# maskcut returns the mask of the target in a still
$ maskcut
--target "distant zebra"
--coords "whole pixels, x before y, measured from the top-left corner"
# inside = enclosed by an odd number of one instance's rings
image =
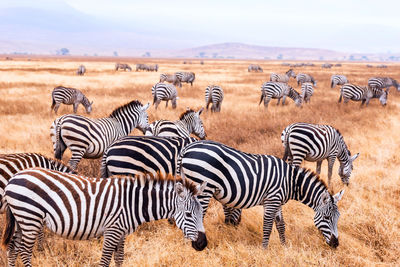
[[[106,148],[102,158],[101,169],[101,177],[105,178],[114,175],[133,175],[149,173],[154,175],[158,172],[164,175],[169,174],[176,175],[176,161],[181,149],[191,142],[199,141],[195,138],[191,137],[186,138],[178,137],[135,136],[126,136],[119,139]]]
[[[212,104],[211,109],[212,112],[220,112],[222,103],[224,96],[223,90],[220,86],[210,85],[206,87],[205,93],[206,109],[208,110],[209,105],[210,103]]]
[[[382,64],[380,65],[375,66],[378,68],[387,68],[387,65]]]
[[[219,143],[211,141],[199,141],[188,145],[183,149],[177,163],[179,174],[197,183],[207,182],[207,185],[199,199],[205,213],[212,196],[227,209],[238,211],[260,205],[264,206],[263,227],[263,246],[267,248],[274,220],[282,243],[285,244],[285,225],[281,207],[291,199],[299,201],[315,210],[314,224],[322,233],[326,241],[330,246],[335,247],[339,246],[337,224],[340,215],[336,203],[341,199],[343,191],[333,196],[329,192],[325,184],[317,175],[310,171],[290,164],[274,156],[245,153]]]
[[[369,68],[373,68],[373,65],[369,64],[367,64],[366,67]]]
[[[314,92],[313,85],[310,83],[308,82],[304,82],[306,83],[302,83],[301,88],[301,97],[302,99],[305,103],[310,102],[310,99]]]
[[[338,85],[343,85],[349,82],[346,76],[342,75],[332,75],[331,78],[331,88],[333,88],[337,86]]]
[[[325,63],[320,66],[323,68],[332,68],[333,64],[329,63]]]
[[[122,63],[116,63],[115,66],[115,70],[118,71],[119,69],[123,69],[124,71],[128,70],[129,71],[133,70],[132,69],[128,64]]]
[[[374,87],[375,88],[372,88],[368,86],[360,86],[348,83],[347,83],[342,86],[340,93],[340,96],[338,102],[340,103],[343,97],[344,103],[346,103],[350,100],[357,101],[362,101],[361,106],[362,106],[365,102],[367,107],[369,103],[372,98],[378,98],[382,106],[383,106],[387,105],[388,91]]]
[[[150,104],[144,106],[137,100],[128,103],[114,110],[109,117],[94,119],[72,114],[64,115],[56,119],[53,123],[50,129],[50,135],[52,140],[55,158],[61,159],[67,147],[71,150],[72,156],[68,163],[71,168],[75,170],[82,157],[87,158],[100,158],[108,145],[120,137],[128,135],[134,128],[139,127],[144,133],[148,125],[148,115],[146,111]]]
[[[176,100],[180,98],[177,95],[177,91],[175,86],[171,84],[162,83],[158,83],[153,86],[151,90],[153,98],[153,105],[155,105],[156,110],[161,101],[166,101],[166,107],[168,107],[168,101],[171,100],[173,110],[174,108],[175,110],[177,102],[176,104]]]
[[[173,218],[185,237],[192,240],[192,246],[197,250],[202,250],[208,245],[202,220],[202,208],[197,197],[205,189],[206,183],[196,186],[188,181],[170,176],[165,178],[161,176],[153,177],[148,176],[132,177],[117,177],[102,179],[90,178],[38,168],[23,171],[19,173],[10,181],[5,190],[5,198],[8,204],[5,230],[3,234],[2,245],[7,248],[8,266],[14,266],[19,253],[24,266],[31,266],[32,250],[36,239],[44,224],[52,232],[65,238],[79,240],[88,240],[104,236],[102,255],[99,266],[109,266],[114,253],[115,266],[121,266],[124,259],[124,245],[126,236],[134,232],[138,226],[146,222],[167,218]]]
[[[293,69],[289,69],[285,74],[281,74],[271,73],[270,76],[270,81],[273,82],[279,82],[288,83],[288,82],[291,76],[292,77],[296,78],[295,71],[294,73]]]
[[[136,71],[143,70],[147,70],[148,66],[145,64],[136,64]]]
[[[342,67],[342,64],[341,63],[337,63],[333,66],[338,67]]]
[[[154,64],[156,65],[148,65],[147,67],[147,71],[149,71],[153,72],[153,71],[157,72],[158,70],[158,64]]]
[[[317,86],[317,82],[311,75],[303,73],[300,73],[296,75],[297,84],[299,85],[305,83],[305,82],[312,83],[315,87]]]
[[[331,126],[305,123],[293,123],[285,128],[282,133],[281,137],[285,150],[283,160],[287,160],[294,165],[299,166],[305,160],[313,162],[317,162],[316,172],[320,175],[322,162],[325,158],[328,162],[328,185],[331,186],[332,169],[336,158],[340,161],[339,174],[343,183],[348,185],[350,176],[353,169],[353,161],[360,155],[358,153],[352,156],[347,146],[341,133],[335,128]]]
[[[259,65],[251,64],[248,66],[248,72],[263,72],[263,70]]]
[[[201,139],[206,139],[206,133],[200,116],[203,110],[202,107],[199,111],[195,111],[191,109],[187,109],[185,112],[180,115],[179,120],[175,121],[161,120],[156,121],[150,124],[145,134],[147,136],[166,136],[185,137],[185,138],[189,137],[192,133]]]
[[[190,83],[192,87],[195,79],[195,73],[191,72],[176,72],[175,74],[178,79],[182,82]]]
[[[56,115],[58,110],[61,103],[68,105],[73,105],[73,112],[76,113],[78,108],[79,104],[82,104],[85,108],[87,113],[90,114],[92,110],[92,106],[93,102],[89,102],[88,98],[79,90],[74,88],[70,88],[61,86],[57,86],[59,87],[54,88],[52,92],[52,103],[51,110],[55,110]]]
[[[166,81],[167,82],[171,83],[175,86],[177,86],[182,87],[180,79],[175,75],[177,74],[166,74],[162,73],[164,74],[160,74],[160,81],[161,83]]]
[[[397,91],[400,91],[400,86],[398,82],[394,79],[389,77],[373,77],[368,80],[368,86],[372,88],[377,88],[382,89],[386,88],[386,91],[389,91],[389,89],[391,86],[395,87]]]
[[[286,83],[276,82],[266,82],[262,85],[261,90],[261,98],[259,104],[259,106],[264,99],[264,104],[265,108],[268,108],[268,105],[271,99],[278,99],[277,105],[279,105],[281,97],[282,99],[283,97],[282,104],[283,105],[284,105],[286,97],[287,96],[292,99],[298,107],[301,106],[302,100],[301,102],[301,97],[297,91],[296,91],[290,86]]]
[[[80,65],[78,68],[76,73],[78,74],[76,75],[84,75],[86,71],[86,69],[84,65]]]
[[[6,209],[7,204],[4,198],[4,190],[10,179],[16,174],[21,171],[25,169],[36,167],[40,167],[52,170],[55,170],[67,173],[75,173],[75,171],[65,165],[60,161],[46,157],[38,153],[17,153],[15,154],[0,154],[0,213],[4,213]],[[38,248],[39,250],[43,250],[43,231],[40,231],[39,235]]]

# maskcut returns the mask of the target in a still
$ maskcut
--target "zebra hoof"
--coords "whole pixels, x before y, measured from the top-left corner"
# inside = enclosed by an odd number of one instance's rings
[[[198,235],[198,239],[196,241],[192,241],[192,246],[196,251],[200,251],[204,250],[205,247],[206,249],[208,242],[205,233],[201,232],[199,232]]]

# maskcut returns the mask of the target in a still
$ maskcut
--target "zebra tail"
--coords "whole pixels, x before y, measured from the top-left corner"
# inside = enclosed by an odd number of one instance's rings
[[[53,96],[52,97],[52,101],[51,110],[53,110],[55,105],[56,105],[56,102]]]
[[[61,124],[60,120],[56,122],[55,129],[55,135],[56,141],[54,149],[55,158],[61,160],[66,147],[66,145],[62,139],[61,134]]]
[[[286,161],[290,153],[288,144],[285,145],[284,155],[282,159],[284,160],[282,161]]]
[[[340,97],[339,98],[338,103],[341,103],[342,99],[343,90],[341,89],[340,93]]]
[[[332,81],[331,81],[331,88],[335,87],[334,86],[334,82]]]
[[[266,95],[262,94],[260,99],[259,106],[261,104],[265,97],[265,96]]]
[[[3,232],[2,243],[3,244],[1,244],[4,249],[7,249],[8,244],[10,243],[14,235],[15,230],[16,222],[15,218],[11,211],[9,207],[7,207],[6,214],[6,224]]]
[[[107,156],[106,151],[103,155],[101,163],[100,172],[100,177],[103,178],[107,178],[111,175],[110,174],[107,170],[107,164],[106,160]]]

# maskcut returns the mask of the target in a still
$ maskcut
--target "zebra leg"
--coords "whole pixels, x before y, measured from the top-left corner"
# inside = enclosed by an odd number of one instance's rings
[[[363,99],[361,102],[361,108],[363,106],[366,101],[366,99]]]
[[[79,103],[74,103],[73,106],[73,111],[76,115],[78,107]]]
[[[282,106],[286,105],[285,104],[286,96],[285,94],[282,98]]]
[[[335,158],[336,157],[332,156],[327,159],[328,161],[328,185],[329,189],[331,187],[331,183],[332,171],[335,160]]]
[[[321,171],[322,160],[318,160],[320,161],[317,161],[316,165],[317,163],[316,171],[318,175],[319,173],[320,175]]]
[[[278,98],[277,105],[278,107],[281,99],[282,98]]]
[[[279,209],[276,214],[275,217],[275,225],[277,230],[279,234],[280,241],[282,245],[286,245],[285,232],[285,223],[282,212],[282,207],[279,207]]]
[[[12,239],[10,243],[8,244],[7,249],[7,256],[8,266],[13,267],[15,266],[16,260],[18,256],[18,254],[19,248],[21,244],[21,232],[18,230],[16,230]]]
[[[166,107],[168,107],[168,101],[170,100],[166,100]]]
[[[31,267],[31,261],[33,248],[39,232],[40,228],[39,229],[35,229],[28,231],[22,231],[21,244],[18,250],[20,256],[23,263],[25,267]],[[22,227],[21,225],[21,228],[24,228],[28,226]]]
[[[124,235],[123,230],[116,226],[106,230],[104,233],[104,240],[103,244],[101,260],[100,261],[99,266],[109,266],[111,261],[112,255],[115,251],[116,254],[119,246],[122,239],[124,240]]]
[[[37,248],[38,251],[44,251],[44,227],[42,227],[38,235],[38,239]]]
[[[155,108],[156,110],[161,101],[160,100],[156,100],[155,104],[154,102],[155,106]]]
[[[264,208],[263,225],[263,239],[262,244],[264,248],[268,247],[269,240],[272,229],[273,223],[278,210],[279,210],[280,204],[278,201],[274,202],[270,200],[264,200],[264,205],[263,203]]]
[[[115,253],[114,251],[114,256],[115,266],[118,267],[122,266],[122,265],[124,258],[124,250],[125,236],[123,236],[119,242],[117,246]]]
[[[364,101],[366,101],[366,106],[368,106],[371,98],[368,98]]]
[[[57,113],[61,103],[56,103],[54,109],[56,115]]]
[[[239,225],[239,224],[241,220],[241,214],[242,210],[240,209],[233,208],[223,205],[223,207],[225,218],[225,224],[231,224],[235,226]]]
[[[270,97],[265,97],[264,100],[264,107],[267,108],[268,108],[268,105],[271,99]]]
[[[72,154],[70,161],[69,159],[68,165],[74,170],[76,170],[77,166],[82,158],[86,150],[86,148],[80,148],[72,147],[71,149],[70,147]]]

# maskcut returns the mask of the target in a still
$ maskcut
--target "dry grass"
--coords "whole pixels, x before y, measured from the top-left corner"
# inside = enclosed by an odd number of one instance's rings
[[[103,59],[86,61],[81,59],[62,60],[54,58],[35,58],[31,61],[19,60],[0,62],[0,141],[0,153],[25,152],[40,152],[52,157],[52,148],[49,136],[49,128],[56,115],[50,111],[52,89],[58,85],[72,86],[81,89],[94,103],[92,117],[106,116],[116,107],[133,99],[151,103],[150,88],[158,79],[160,72],[170,72],[189,69],[197,74],[193,88],[186,84],[179,91],[178,109],[173,110],[161,104],[158,110],[149,108],[150,121],[158,119],[176,119],[187,107],[198,108],[204,105],[204,89],[209,84],[219,84],[225,91],[225,97],[220,114],[203,113],[202,117],[209,138],[248,152],[282,156],[283,152],[280,139],[281,130],[290,123],[299,121],[330,124],[340,129],[352,153],[361,152],[355,164],[350,186],[346,190],[339,207],[341,214],[339,222],[340,246],[335,251],[328,247],[313,224],[313,210],[296,202],[290,202],[283,207],[287,226],[287,247],[280,246],[277,231],[273,230],[269,248],[265,250],[261,248],[262,232],[262,207],[257,207],[244,211],[241,225],[235,228],[224,224],[223,212],[219,204],[213,202],[205,219],[205,225],[210,246],[200,253],[192,249],[189,242],[184,240],[181,232],[164,221],[149,223],[141,227],[127,239],[125,265],[199,266],[324,265],[399,265],[400,241],[400,157],[398,153],[400,121],[400,94],[392,89],[387,107],[382,108],[375,99],[368,108],[360,108],[358,103],[350,103],[346,106],[337,104],[340,88],[330,89],[330,76],[335,73],[347,75],[351,82],[365,84],[369,77],[375,75],[396,76],[400,71],[400,66],[391,65],[387,70],[367,69],[364,64],[344,64],[341,68],[325,69],[318,67],[299,68],[294,70],[312,74],[319,82],[310,103],[299,110],[289,98],[287,106],[275,106],[276,100],[271,101],[268,111],[258,105],[261,83],[266,81],[270,72],[283,72],[288,69],[277,62],[259,62],[265,73],[247,73],[247,61],[205,61],[204,65],[197,64],[183,65],[181,60],[147,60],[160,65],[159,73],[113,72],[114,62]],[[68,241],[47,233],[47,246],[44,252],[34,252],[33,266],[95,266],[100,259],[102,241]],[[82,173],[92,176],[98,175],[99,160],[83,160],[78,168]],[[83,77],[74,76],[76,68],[83,63],[89,72]],[[336,163],[333,181],[335,192],[343,187],[337,174]],[[72,112],[72,106],[60,106],[59,115]],[[0,255],[0,266],[5,266],[6,256],[3,250]],[[143,60],[123,60],[133,67],[135,63],[143,63]],[[327,169],[324,161],[322,176],[326,180]],[[306,167],[315,168],[315,163],[305,163]],[[84,108],[80,106],[78,112],[84,115]],[[71,154],[65,153],[64,162]],[[0,228],[4,219],[0,218]]]

